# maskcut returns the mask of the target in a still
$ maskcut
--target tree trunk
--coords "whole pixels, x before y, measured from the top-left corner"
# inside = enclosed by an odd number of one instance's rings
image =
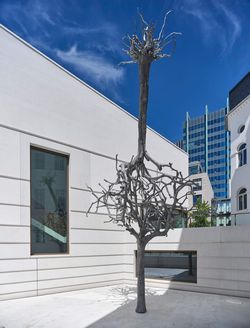
[[[145,295],[145,279],[144,266],[145,246],[143,242],[138,241],[137,244],[137,303],[136,310],[134,310],[138,313],[144,313],[148,310],[146,310]]]
[[[139,106],[138,131],[138,155],[139,159],[143,159],[145,153],[146,139],[147,116],[148,94],[148,82],[149,78],[150,66],[151,62],[146,58],[142,58],[139,62],[139,81],[140,85]]]

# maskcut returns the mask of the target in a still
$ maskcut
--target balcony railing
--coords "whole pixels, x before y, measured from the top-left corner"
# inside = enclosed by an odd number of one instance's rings
[[[245,212],[243,213],[231,214],[231,219],[232,225],[249,225],[250,223],[250,212]]]

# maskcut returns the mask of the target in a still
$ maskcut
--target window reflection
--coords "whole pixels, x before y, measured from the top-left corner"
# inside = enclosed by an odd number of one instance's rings
[[[247,209],[247,190],[246,188],[242,188],[242,190],[241,188],[238,194],[238,208],[239,210],[243,210]]]
[[[31,235],[31,253],[34,254],[61,253],[67,252],[67,246],[68,214],[67,202],[68,196],[68,157],[63,155],[31,147],[31,152]]]
[[[238,149],[238,159],[239,167],[240,167],[246,164],[247,162],[247,150],[245,142],[244,144],[240,145],[240,147]]]
[[[174,281],[180,281],[184,282],[197,283],[197,251],[145,251],[145,277],[155,279],[162,279]]]

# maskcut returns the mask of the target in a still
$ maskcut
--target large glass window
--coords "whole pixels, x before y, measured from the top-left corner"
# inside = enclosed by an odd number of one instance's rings
[[[68,166],[68,157],[60,154],[32,147],[31,150],[31,254],[64,253],[68,252]]]
[[[239,167],[245,165],[247,162],[247,152],[246,143],[245,143],[241,145],[240,145],[238,149],[238,159]]]
[[[197,281],[197,251],[145,251],[145,278],[160,279],[196,283]]]
[[[247,209],[247,190],[246,188],[242,188],[242,190],[241,188],[238,194],[238,210],[243,210]]]

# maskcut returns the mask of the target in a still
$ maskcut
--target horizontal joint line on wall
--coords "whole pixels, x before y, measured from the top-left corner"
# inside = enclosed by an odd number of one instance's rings
[[[71,144],[65,143],[67,142],[58,141],[54,139],[46,137],[40,135],[16,128],[2,124],[0,124],[0,127],[17,132],[22,133],[27,135],[45,140],[51,142],[56,143],[60,145],[78,150],[89,153],[93,155],[94,155],[106,158],[111,160],[116,161],[116,157],[111,156],[96,152],[77,146],[75,146]],[[149,127],[146,127],[161,138],[168,141],[168,142],[180,151],[185,152],[180,148],[170,141],[166,139],[161,135],[154,130]],[[127,163],[129,161],[118,159],[119,162],[123,163]],[[155,170],[149,169],[149,171],[156,172]]]
[[[17,224],[0,224],[0,226],[1,226],[5,227],[3,226],[10,227],[23,227],[30,228],[30,225],[23,225],[19,224],[21,225]]]
[[[38,282],[45,281],[59,280],[66,279],[82,278],[98,276],[109,275],[120,274],[129,273],[124,271],[120,271],[118,272],[112,272],[102,273],[94,274],[82,275],[66,277],[55,278],[43,279],[38,279]]]
[[[103,213],[89,212],[88,214],[91,215],[101,215],[108,216],[108,214],[107,213]],[[87,211],[81,210],[75,210],[71,209],[70,211],[76,213],[80,213],[87,214],[87,213]]]
[[[0,178],[10,179],[15,180],[29,182],[31,181],[28,179],[23,178],[19,177],[10,176],[4,175],[0,175]]]
[[[34,269],[26,269],[24,270],[18,270],[4,271],[0,271],[0,277],[1,275],[2,274],[9,273],[13,273],[28,272],[35,272],[38,270]]]
[[[26,244],[24,245],[28,244],[28,245],[31,243],[27,242],[0,242],[0,244],[9,244],[7,245],[12,244]]]
[[[207,258],[221,258],[219,259],[224,258],[230,259],[232,260],[233,258],[240,259],[249,259],[250,257],[250,256],[237,256],[239,255],[235,256],[224,256],[226,255],[221,256],[213,255],[215,256],[211,255],[206,255],[202,257],[204,258],[202,259]]]
[[[32,260],[30,261],[34,260],[53,259],[60,259],[75,258],[79,258],[100,257],[104,257],[123,256],[133,256],[133,254],[127,254],[121,253],[123,254],[103,254],[85,255],[70,255],[54,256],[53,254],[44,256],[43,254],[42,256],[36,255],[32,255],[32,257],[28,257],[12,258],[0,258],[0,262],[2,260]]]
[[[29,209],[30,205],[15,204],[7,203],[0,203],[0,205],[9,206],[25,207],[28,207]]]
[[[199,266],[199,270],[202,269],[209,270],[209,269],[213,270],[217,270],[232,271],[238,271],[242,272],[243,271],[249,271],[250,273],[250,268],[248,269],[243,269],[238,267],[236,268],[231,268],[233,267],[227,268],[216,267],[206,266],[208,267],[204,266]]]
[[[99,257],[108,256],[106,257],[113,256],[133,256],[132,252],[131,254],[127,254],[121,253],[123,254],[106,254],[102,255],[104,254],[90,255],[80,255],[70,256],[73,257],[77,258],[80,257]]]
[[[33,133],[20,129],[9,126],[8,126],[1,124],[0,123],[0,127],[24,134],[41,139],[51,142],[55,143],[71,148],[85,152],[98,156],[113,160],[114,160],[115,162],[116,158],[108,155],[103,154],[86,149],[81,147],[77,146],[64,142],[58,141],[54,139],[46,137]],[[118,161],[123,162],[125,162],[126,161],[120,160]]]
[[[173,244],[186,245],[193,244],[191,245],[196,245],[198,246],[202,244],[205,245],[209,245],[213,244],[220,245],[235,244],[240,243],[238,244],[246,243],[250,244],[250,240],[232,241],[208,241],[204,242],[200,241],[201,242],[187,241],[180,241],[176,240],[178,241],[158,241],[160,242],[149,241],[151,242],[147,245],[162,245],[160,244],[167,246],[168,244],[172,245]],[[190,229],[188,228],[183,228],[186,229]],[[181,248],[179,249],[181,252]],[[163,237],[160,238],[164,238],[164,235]],[[186,246],[181,247],[183,248]],[[207,254],[206,257],[208,257]],[[211,257],[213,257],[212,255]]]
[[[0,283],[0,287],[2,285],[7,285],[29,283],[49,281],[54,281],[68,279],[82,278],[100,276],[110,275],[131,273],[133,272],[121,271],[117,271],[119,272],[111,272],[94,274],[82,275],[66,277],[55,278],[43,279],[34,280],[24,281],[19,281],[4,283]]]
[[[0,287],[1,285],[5,285],[20,284],[30,283],[34,283],[37,281],[35,280],[31,280],[27,281],[20,281],[16,282],[18,281],[5,283],[0,283]]]
[[[70,244],[76,245],[80,244],[81,245],[117,245],[115,244],[121,245],[125,245],[129,244],[133,245],[136,243],[134,242],[73,242]]]
[[[121,265],[125,265],[123,264],[108,264],[104,265],[98,265],[80,266],[71,266],[65,267],[43,268],[36,269],[24,270],[20,270],[4,271],[0,271],[0,277],[1,275],[2,274],[16,273],[25,272],[33,272],[46,271],[61,270],[70,269],[83,268],[100,267],[104,266]]]
[[[248,243],[246,244],[250,244],[250,239],[248,240],[244,240],[236,241],[230,240],[232,241],[223,241],[211,242],[213,241],[209,242],[206,242],[202,244],[214,244],[218,245],[219,244],[223,245],[232,244],[243,244],[241,243],[245,244]],[[202,242],[198,243],[196,244],[201,244],[203,243]]]
[[[101,281],[89,283],[76,284],[63,286],[56,287],[44,288],[40,288],[39,287],[38,292],[44,290],[48,290],[62,288],[60,289],[70,287],[81,286],[96,285],[104,283],[113,282],[123,281],[125,280],[121,278],[119,279],[113,279]],[[65,290],[61,291],[64,292],[65,292]]]
[[[32,292],[37,292],[37,290],[35,290],[31,289],[33,290],[18,291],[6,293],[0,294],[0,296],[9,295],[14,294],[18,294]],[[4,300],[0,300],[1,301],[5,301],[5,298]]]
[[[121,232],[125,232],[126,230],[110,229],[106,229],[90,228],[83,228],[71,227],[71,230],[80,230],[95,231],[108,231]]]
[[[39,268],[38,271],[43,271],[52,270],[50,271],[57,270],[69,269],[86,268],[103,267],[113,266],[128,265],[133,265],[133,263],[110,263],[112,264],[107,264],[91,265],[73,266],[61,267]],[[32,271],[34,270],[29,270]],[[14,271],[9,271],[12,272]],[[29,271],[28,269],[27,271]]]
[[[76,190],[88,192],[92,193],[93,192],[89,189],[85,188],[74,187],[71,187],[71,189]],[[97,194],[102,194],[102,192],[93,190],[94,193]]]
[[[249,280],[239,280],[238,278],[236,279],[227,279],[223,277],[221,278],[217,278],[204,276],[200,277],[199,275],[198,280],[202,279],[211,280],[215,281],[213,280],[222,281],[235,282],[240,283],[238,282],[247,283],[249,284]],[[219,287],[215,287],[207,286],[208,287],[214,288],[218,288]],[[238,286],[235,290],[240,290]],[[199,284],[199,286],[203,286],[201,285]]]

